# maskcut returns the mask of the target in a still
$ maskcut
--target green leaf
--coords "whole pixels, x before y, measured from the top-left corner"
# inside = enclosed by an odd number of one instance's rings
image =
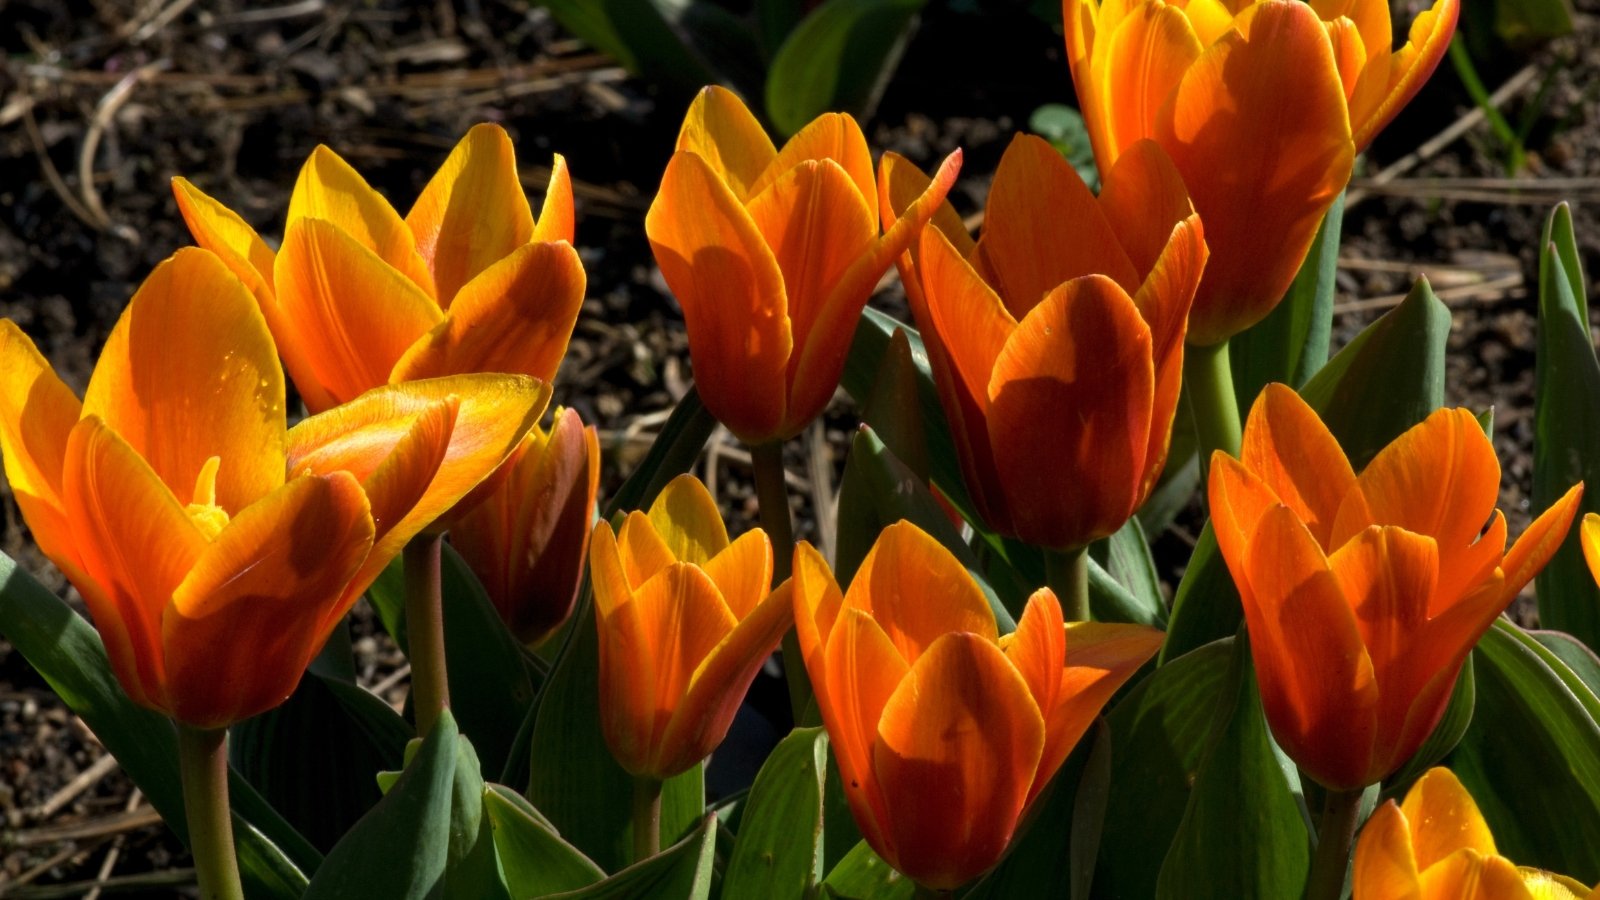
[[[441,578],[447,672],[452,712],[461,728],[473,737],[483,767],[495,772],[501,771],[537,691],[524,649],[503,623],[474,574],[452,547],[441,547]],[[372,585],[367,594],[391,635],[401,647],[407,646],[404,606],[403,558],[396,558]]]
[[[332,849],[305,892],[304,900],[357,897],[383,897],[398,900],[435,896],[442,886],[449,849],[453,782],[459,753],[456,723],[449,710],[445,710],[391,789]]]
[[[1546,250],[1553,246],[1556,252],[1549,261],[1541,251],[1539,276],[1541,288],[1551,279],[1558,276],[1550,262],[1560,262],[1560,273],[1565,275],[1571,295],[1576,302],[1581,319],[1588,321],[1587,292],[1585,286],[1585,279],[1570,207],[1565,201],[1555,206],[1543,229],[1541,247]]]
[[[1099,191],[1100,178],[1087,128],[1082,115],[1078,110],[1064,104],[1050,103],[1036,108],[1029,118],[1028,130],[1048,140],[1055,149],[1065,157],[1092,191]]]
[[[540,0],[562,26],[596,49],[614,58],[630,72],[685,93],[718,80],[675,33],[658,2],[634,0]]]
[[[113,675],[101,639],[91,625],[5,555],[0,553],[0,632],[49,684],[56,694],[80,717],[146,795],[179,839],[188,840],[179,771],[176,732],[168,718],[131,702]],[[245,779],[232,772],[229,786],[241,875],[251,897],[294,899],[304,891],[307,875],[322,862],[321,854],[268,804]]]
[[[1559,207],[1548,228],[1553,237],[1541,253],[1538,334],[1535,381],[1533,512],[1541,513],[1579,481],[1600,487],[1600,368],[1591,339],[1587,314],[1574,288],[1583,288],[1582,269],[1569,272],[1565,260],[1577,258],[1569,219]],[[1600,593],[1583,557],[1578,528],[1573,527],[1535,580],[1541,625],[1573,635],[1591,648],[1600,647]],[[1578,516],[1600,510],[1600,490],[1590,489],[1581,499]]]
[[[828,743],[824,729],[817,727],[796,729],[771,752],[752,785],[738,826],[737,837],[723,880],[723,894],[730,897],[793,898],[807,898],[822,877],[822,850],[824,798]]]
[[[1541,630],[1527,633],[1562,661],[1583,683],[1593,693],[1600,694],[1600,659],[1593,650],[1570,635],[1557,631]]]
[[[462,900],[510,900],[511,895],[501,878],[491,820],[484,807],[485,783],[482,777],[477,754],[466,735],[458,737],[458,756],[453,781],[444,898]]]
[[[1099,853],[1111,788],[1113,749],[1109,725],[1102,717],[1095,725],[1093,739],[1075,797],[1069,835],[1069,870],[1071,874],[1070,897],[1074,900],[1087,900],[1091,895],[1095,866]]]
[[[1472,794],[1488,822],[1500,852],[1517,863],[1557,871],[1591,884],[1600,878],[1600,859],[1593,851],[1600,843],[1600,730],[1593,711],[1596,705],[1593,692],[1555,655],[1505,620],[1499,620],[1484,636],[1476,650],[1477,715],[1447,763]]]
[[[507,787],[488,783],[483,796],[483,806],[493,827],[494,844],[506,885],[513,897],[540,897],[555,893],[574,890],[598,883],[605,878],[604,871],[561,837],[554,827],[526,800]]]
[[[690,470],[718,424],[716,419],[705,408],[692,386],[676,405],[644,458],[615,493],[604,509],[602,518],[611,519],[619,512],[646,508],[673,478]]]
[[[781,133],[792,135],[821,113],[835,109],[860,114],[874,106],[902,52],[913,21],[927,0],[827,0],[808,14],[778,49],[768,72],[765,95],[768,116]]]
[[[890,339],[887,352],[883,357],[870,394],[862,408],[861,419],[896,456],[924,483],[929,479],[929,460],[919,397],[918,372],[909,335],[905,329],[896,329]]]
[[[1200,766],[1220,692],[1229,671],[1233,637],[1206,645],[1174,659],[1134,686],[1111,710],[1107,718],[1113,740],[1112,775],[1093,894],[1098,897],[1154,897],[1156,879],[1189,800],[1192,781]]]
[[[1328,360],[1344,202],[1342,193],[1324,216],[1306,258],[1281,303],[1261,322],[1231,340],[1229,350],[1237,402],[1241,410],[1248,410],[1261,390],[1270,382],[1281,382],[1300,389]]]
[[[1235,637],[1227,676],[1215,708],[1214,730],[1197,773],[1187,807],[1157,881],[1156,898],[1191,898],[1195,885],[1204,884],[1215,896],[1235,898],[1280,898],[1300,896],[1309,868],[1310,839],[1298,794],[1298,777],[1293,766],[1273,744],[1262,710],[1247,640]]]
[[[1091,606],[1097,620],[1131,622],[1160,628],[1166,625],[1166,607],[1154,561],[1139,521],[1135,516],[1110,537],[1091,545]],[[1104,579],[1097,578],[1097,569]]]
[[[829,873],[823,884],[823,896],[837,900],[911,900],[917,885],[891,867],[863,840],[856,845]]]
[[[698,827],[680,841],[657,855],[620,871],[601,882],[568,892],[550,895],[550,900],[603,900],[653,900],[658,897],[674,900],[705,900],[710,897],[713,886],[717,823],[716,816],[707,814],[701,821]]]

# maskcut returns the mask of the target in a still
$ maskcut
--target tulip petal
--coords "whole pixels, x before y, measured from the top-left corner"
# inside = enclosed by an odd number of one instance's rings
[[[857,122],[848,114],[826,113],[813,120],[787,141],[750,188],[747,203],[753,203],[755,198],[804,162],[832,160],[846,173],[867,210],[869,222],[878,223],[876,182],[871,156],[864,136]]]
[[[1353,900],[1422,900],[1419,872],[1412,845],[1412,839],[1407,818],[1392,800],[1385,803],[1370,818],[1363,828],[1355,853],[1352,877]]]
[[[284,384],[272,338],[254,298],[216,255],[188,247],[156,267],[132,299],[108,339],[87,389],[82,413],[99,416],[146,461],[175,494],[180,505],[192,502],[197,477],[209,458],[220,455],[223,463],[216,477],[216,504],[233,514],[283,483]]]
[[[983,233],[977,252],[982,269],[1014,318],[1021,320],[1055,287],[1073,278],[1096,273],[1106,274],[1131,294],[1141,280],[1104,211],[1073,168],[1055,148],[1038,136],[1019,134],[1014,137],[1001,160],[988,197]],[[1146,211],[1146,215],[1159,215],[1161,211]]]
[[[320,412],[337,403],[348,402],[369,389],[387,383],[396,364],[417,340],[425,336],[444,318],[436,303],[414,284],[338,227],[320,219],[305,219],[290,225],[277,258],[278,300],[294,331],[278,335],[281,344],[297,346],[307,369],[289,372],[311,411]]]
[[[735,617],[743,622],[772,591],[773,549],[767,535],[758,528],[744,534],[701,566],[717,586],[725,602]],[[792,620],[792,603],[787,621]]]
[[[396,440],[384,432],[402,424],[395,421],[376,423],[360,440],[376,439],[390,448],[380,462],[370,455],[350,460],[352,466],[378,461],[377,467],[367,472],[353,468],[343,469],[358,478],[371,503],[371,515],[375,524],[375,540],[380,540],[421,501],[447,455],[460,410],[459,398],[451,396],[431,403],[419,409],[414,417],[403,424],[403,434]]]
[[[1239,460],[1294,512],[1323,547],[1338,547],[1344,541],[1331,538],[1340,506],[1357,480],[1346,455],[1319,416],[1293,389],[1278,383],[1268,384],[1253,404],[1244,429]]]
[[[868,610],[906,663],[913,664],[940,636],[952,631],[973,633],[993,642],[999,639],[995,617],[984,595],[966,568],[940,543],[912,523],[902,520],[884,529],[859,566],[846,599],[850,607]]]
[[[197,244],[219,256],[232,272],[246,285],[262,304],[264,313],[273,302],[273,274],[275,253],[243,218],[181,177],[173,177],[171,185],[179,211]]]
[[[0,320],[0,449],[9,486],[40,549],[75,579],[77,549],[63,508],[63,463],[70,433],[81,415],[81,403],[55,373],[35,345],[11,319]]]
[[[356,597],[341,591],[372,546],[373,525],[365,495],[353,476],[338,474],[297,478],[240,512],[205,550],[175,592],[161,622],[172,715],[198,727],[222,727],[279,705],[293,690],[305,668],[327,638],[329,627]]]
[[[1500,856],[1483,856],[1471,850],[1463,850],[1451,855],[1423,871],[1420,880],[1424,897],[1457,900],[1532,900],[1514,865]]]
[[[686,692],[674,711],[662,740],[662,748],[657,767],[662,774],[669,775],[687,770],[721,743],[752,682],[793,622],[793,602],[788,584],[767,595],[715,646],[694,671]]]
[[[702,566],[729,547],[728,535],[715,500],[702,482],[690,475],[681,475],[671,480],[653,502],[648,513],[650,525],[665,543],[674,559],[695,565]]]
[[[1020,818],[1043,751],[1046,727],[1024,680],[994,644],[975,634],[951,633],[939,638],[906,674],[884,706],[873,751],[873,766],[887,802],[887,829],[895,867],[924,886],[952,890],[995,864],[1007,847]]]
[[[1108,36],[1110,27],[1110,8],[1119,5],[1114,2],[1100,3],[1095,0],[1063,0],[1062,7],[1066,53],[1080,108],[1100,173],[1109,172],[1116,161],[1118,148],[1113,144],[1109,131],[1109,113],[1094,90],[1093,58],[1095,45]],[[1101,28],[1102,17],[1107,21]]]
[[[621,526],[617,538],[627,583],[635,590],[661,570],[679,560],[645,513],[636,510],[628,513]]]
[[[694,153],[702,159],[716,176],[726,184],[739,203],[744,204],[756,193],[755,184],[777,156],[777,151],[763,128],[738,96],[725,88],[713,85],[702,89],[692,103],[681,128],[675,150]]]
[[[1193,216],[1194,211],[1181,175],[1161,146],[1152,140],[1139,140],[1127,147],[1107,174],[1097,200],[1099,207],[1136,273],[1142,277],[1151,272],[1172,241],[1173,229]],[[1200,229],[1197,220],[1192,227],[1198,233]]]
[[[538,242],[549,242],[564,241],[570,244],[575,241],[575,217],[573,191],[570,173],[564,156],[558,153],[554,155],[544,198],[531,240]]]
[[[1502,564],[1506,548],[1506,524],[1503,512],[1495,510],[1486,529],[1470,547],[1454,555],[1448,564],[1441,563],[1438,586],[1429,616],[1437,615],[1447,607],[1476,589],[1489,579]]]
[[[1059,601],[1049,588],[1041,588],[1030,596],[1014,633],[1000,638],[999,645],[1025,680],[1038,708],[1046,715],[1055,708],[1062,685],[1065,664],[1066,642],[1066,627]]]
[[[181,503],[146,462],[100,418],[90,413],[71,430],[64,456],[62,487],[63,511],[70,522],[85,580],[77,584],[101,633],[118,678],[136,701],[164,709],[166,680],[160,641],[160,618],[173,593],[206,547],[206,540],[190,520]]]
[[[1194,29],[1200,44],[1204,47],[1208,47],[1215,43],[1234,27],[1234,21],[1238,13],[1253,4],[1256,0],[1189,0],[1183,10]]]
[[[427,264],[417,250],[416,238],[406,223],[386,200],[369,186],[363,177],[336,153],[324,145],[319,145],[307,159],[300,172],[291,196],[285,223],[285,236],[302,219],[324,220],[405,277],[430,298],[435,296],[433,279]]]
[[[1156,136],[1183,175],[1204,225],[1211,257],[1191,315],[1189,341],[1201,347],[1214,344],[1262,319],[1280,300],[1307,253],[1323,214],[1348,181],[1355,157],[1345,101],[1325,32],[1318,17],[1301,3],[1258,3],[1247,11],[1248,28],[1231,32],[1206,50],[1187,71],[1157,118]]]
[[[1266,483],[1237,460],[1220,451],[1215,451],[1210,460],[1208,484],[1208,503],[1211,513],[1211,522],[1220,550],[1241,593],[1249,590],[1249,559],[1253,551],[1251,541],[1262,518],[1268,510],[1283,503]]]
[[[823,654],[827,702],[819,694],[819,704],[841,776],[841,782],[861,832],[880,853],[894,848],[888,805],[874,766],[874,746],[879,737],[879,724],[885,708],[910,668],[869,613],[858,608],[846,608],[840,613]]]
[[[1116,692],[1160,650],[1164,634],[1158,630],[1142,626],[1118,623],[1078,622],[1066,624],[1065,668],[1060,674],[1060,684],[1053,706],[1041,708],[1046,724],[1047,737],[1038,772],[1028,796],[1029,803],[1042,792],[1087,730]]]
[[[403,221],[415,238],[415,250],[431,272],[440,306],[448,309],[460,288],[486,269],[532,239],[535,221],[518,177],[514,148],[503,127],[483,122],[468,131],[428,183]]]
[[[1309,0],[1309,4],[1323,22],[1331,24],[1343,18],[1354,28],[1365,58],[1377,56],[1381,52],[1386,54],[1393,42],[1393,32],[1389,4],[1380,0]]]
[[[1070,281],[1050,293],[1019,325],[996,360],[988,388],[991,405],[987,425],[998,471],[1018,534],[1030,542],[1057,549],[1071,549],[1112,533],[1133,514],[1142,485],[1155,391],[1150,332],[1130,298],[1110,278],[1094,275]]]
[[[878,182],[878,201],[881,227],[887,232],[933,184],[932,180],[919,168],[904,157],[892,151],[886,151],[880,160]],[[958,214],[948,201],[941,201],[929,222],[946,236],[963,259],[968,258],[976,244]],[[912,241],[912,249],[916,250],[917,242]]]
[[[590,544],[590,567],[594,605],[598,617],[603,621],[631,600],[633,590],[624,567],[617,539],[609,521],[602,518],[594,527]]]
[[[1600,514],[1590,512],[1585,514],[1581,526],[1580,541],[1584,557],[1593,578],[1600,583]],[[8,472],[11,453],[9,445],[7,445]],[[1,375],[0,383],[5,383]],[[9,438],[9,433],[2,436]]]
[[[525,374],[551,383],[565,353],[584,298],[587,279],[576,251],[567,243],[532,243],[519,246],[489,266],[459,290],[445,318],[414,342],[396,362],[387,380],[394,382],[473,372],[500,372]]]
[[[1435,0],[1433,6],[1418,15],[1409,29],[1407,43],[1390,58],[1387,65],[1380,67],[1369,64],[1369,69],[1383,77],[1364,78],[1351,102],[1351,119],[1355,132],[1354,138],[1358,150],[1364,149],[1417,93],[1436,68],[1447,51],[1457,23],[1460,5],[1459,0]],[[1386,40],[1376,46],[1369,44],[1368,59],[1380,58],[1389,45]]]
[[[1181,396],[1184,340],[1187,333],[1188,315],[1208,257],[1198,215],[1190,215],[1173,228],[1167,244],[1132,300],[1151,330],[1151,349],[1155,380],[1149,439],[1144,460],[1144,474],[1135,504],[1141,506],[1161,475],[1166,461],[1174,419]]]
[[[1519,592],[1541,570],[1564,541],[1584,493],[1584,485],[1580,483],[1571,488],[1539,516],[1522,534],[1507,553],[1502,567],[1505,573],[1505,589],[1508,600]],[[1588,540],[1585,536],[1585,554],[1589,552],[1587,548]]]
[[[1366,49],[1358,32],[1356,24],[1349,18],[1341,17],[1325,23],[1337,68],[1347,99],[1353,99],[1358,87],[1359,81],[1368,64]]]
[[[646,230],[662,274],[683,309],[699,393],[708,410],[742,439],[762,441],[775,437],[784,420],[788,364],[793,344],[782,272],[749,214],[708,164],[694,153],[679,152],[669,161],[661,186],[646,218]]]
[[[1106,162],[1120,161],[1120,154],[1139,140],[1155,136],[1160,109],[1176,89],[1191,65],[1201,56],[1204,47],[1185,11],[1176,4],[1149,2],[1137,4],[1110,29],[1097,36],[1088,90],[1080,89],[1080,97],[1087,92],[1095,93],[1091,104],[1104,120],[1104,138],[1114,154]]]
[[[1493,837],[1472,796],[1448,768],[1436,767],[1425,773],[1409,790],[1400,809],[1406,821],[1414,824],[1411,830],[1415,864],[1419,870],[1425,870],[1460,849],[1471,849],[1487,856],[1495,855],[1497,851]]]
[[[825,559],[808,542],[799,541],[794,551],[791,582],[796,634],[811,682],[821,708],[830,709],[829,695],[823,651],[827,648],[838,617],[845,604],[844,597]]]

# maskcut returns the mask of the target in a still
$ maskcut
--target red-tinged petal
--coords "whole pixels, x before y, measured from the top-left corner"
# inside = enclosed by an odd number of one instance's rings
[[[1353,900],[1422,900],[1418,868],[1412,844],[1409,823],[1393,800],[1387,802],[1374,813],[1363,828],[1356,848],[1352,876]]]
[[[532,240],[540,242],[564,241],[570,244],[575,241],[575,212],[571,178],[565,158],[558,153],[553,155],[551,170],[539,216],[535,225]]]
[[[1581,546],[1584,557],[1592,576],[1600,583],[1600,514],[1586,513],[1582,521],[1580,537]],[[8,461],[11,453],[8,445],[7,452]]]
[[[1084,734],[1116,692],[1160,649],[1164,634],[1158,630],[1142,626],[1117,623],[1080,622],[1066,624],[1065,668],[1060,674],[1060,684],[1053,706],[1041,708],[1046,724],[1046,742],[1037,774],[1028,796],[1030,804],[1042,792]]]
[[[941,636],[949,632],[968,632],[994,642],[999,638],[996,623],[986,598],[964,566],[936,540],[910,522],[900,521],[884,529],[862,562],[851,584],[849,605],[866,609],[892,642],[900,656],[912,665]]]
[[[1357,479],[1347,457],[1323,421],[1293,389],[1273,382],[1258,396],[1248,416],[1241,446],[1240,461],[1304,523],[1323,548],[1335,548],[1344,542],[1332,540],[1335,518]]]
[[[105,345],[85,395],[83,414],[98,416],[139,454],[184,504],[194,501],[193,491],[202,466],[214,455],[222,458],[216,478],[216,504],[233,514],[284,483],[284,383],[273,342],[255,299],[214,253],[189,247],[157,266],[135,295]]]
[[[166,710],[166,676],[160,644],[160,619],[175,590],[203,552],[207,542],[185,512],[179,500],[137,452],[97,417],[90,413],[73,428],[68,439],[62,478],[62,501],[66,518],[70,521],[86,581],[77,585],[84,595],[120,681],[135,701]]]
[[[626,516],[617,536],[621,558],[628,583],[635,590],[662,569],[678,561],[671,547],[657,532],[655,526],[645,513],[635,510]]]
[[[175,592],[161,620],[171,714],[181,722],[203,728],[222,727],[277,706],[287,698],[328,636],[327,626],[348,611],[342,589],[366,556],[373,541],[373,524],[365,494],[352,476],[339,473],[297,478],[240,512],[205,550]]]
[[[1318,543],[1287,507],[1279,505],[1266,510],[1254,533],[1247,562],[1249,586],[1241,594],[1266,717],[1279,742],[1300,767],[1325,786],[1344,790],[1367,785],[1377,728],[1378,685],[1352,611]]]
[[[1055,708],[1060,692],[1065,663],[1066,643],[1065,622],[1058,598],[1047,588],[1039,588],[1029,599],[1013,634],[1000,638],[1000,646],[1025,680],[1038,708],[1046,714]]]
[[[62,504],[63,465],[70,432],[81,415],[81,402],[57,376],[31,340],[10,319],[0,320],[0,449],[9,486],[40,549],[70,575],[78,569],[77,550]]]
[[[1571,488],[1536,519],[1522,534],[1507,553],[1502,566],[1505,576],[1504,588],[1507,601],[1518,593],[1542,569],[1564,540],[1583,496],[1584,485],[1580,483]]]
[[[1467,848],[1488,856],[1498,853],[1493,837],[1473,797],[1449,769],[1436,767],[1425,773],[1409,790],[1400,809],[1406,822],[1412,823],[1410,830],[1415,862],[1418,869],[1427,869],[1458,850]]]
[[[417,250],[416,238],[406,223],[386,200],[369,186],[359,173],[328,147],[320,144],[308,158],[301,170],[292,193],[285,223],[286,234],[302,219],[324,220],[408,279],[428,297],[435,297],[433,279],[427,264]]]
[[[395,382],[474,372],[500,372],[526,374],[550,383],[564,355],[584,297],[587,279],[576,251],[568,243],[532,243],[522,245],[485,269],[458,291],[446,317],[412,344],[396,362],[387,380]]]
[[[293,332],[282,341],[299,347],[305,370],[289,372],[311,411],[320,412],[334,404],[348,402],[368,390],[386,383],[397,362],[419,338],[423,338],[444,318],[436,303],[409,280],[333,224],[319,219],[305,219],[290,225],[277,258],[278,298],[284,315],[292,324]]]
[[[908,673],[909,666],[868,612],[855,607],[842,610],[829,636],[823,655],[827,693],[817,697],[841,776],[841,782],[859,828],[875,850],[889,858],[893,848],[888,805],[874,768],[874,750],[884,709]]]
[[[747,442],[758,443],[777,437],[784,421],[788,363],[793,344],[782,272],[749,214],[709,165],[694,153],[679,152],[669,161],[662,184],[646,218],[646,230],[664,278],[683,309],[696,383],[705,406],[729,429]]]
[[[459,399],[451,396],[433,402],[418,410],[415,416],[404,425],[404,434],[392,442],[388,452],[371,472],[345,469],[358,478],[369,498],[376,529],[375,540],[381,540],[413,510],[426,494],[448,453],[460,411]],[[362,437],[387,442],[393,439],[385,432],[394,423],[382,423]],[[373,458],[368,456],[358,462],[372,462]]]
[[[514,148],[503,127],[485,122],[474,126],[460,141],[428,183],[404,220],[414,237],[416,251],[431,272],[440,306],[449,308],[458,291],[480,273],[532,239],[535,221],[518,177]]]
[[[771,542],[763,531],[756,529],[742,535],[725,549],[703,564],[702,568],[717,586],[724,600],[735,617],[743,622],[772,591],[773,553]],[[788,618],[792,621],[792,601]]]
[[[1389,65],[1380,70],[1385,77],[1381,83],[1374,79],[1373,94],[1369,96],[1365,85],[1361,86],[1351,104],[1355,143],[1358,150],[1364,149],[1416,94],[1431,75],[1447,51],[1458,20],[1460,5],[1459,0],[1435,0],[1432,7],[1418,15],[1409,30],[1407,43],[1391,57]],[[1368,57],[1377,57],[1380,53],[1369,46]],[[1389,46],[1386,41],[1376,46],[1385,49]]]
[[[845,608],[845,599],[826,561],[808,542],[800,541],[795,548],[792,565],[792,597],[795,607],[794,618],[797,637],[806,668],[821,707],[825,709],[829,707],[826,664],[822,658],[841,610]]]
[[[1394,525],[1435,538],[1447,564],[1474,542],[1494,511],[1500,480],[1500,467],[1490,441],[1470,411],[1460,408],[1437,410],[1379,452],[1360,475],[1355,490],[1346,497],[1335,518],[1330,544],[1337,547],[1370,524]]]
[[[899,154],[889,151],[884,153],[879,163],[878,186],[878,204],[881,226],[886,232],[932,187],[932,180],[915,165]],[[975,243],[953,206],[941,200],[929,222],[946,236],[964,260],[970,255]],[[917,243],[912,241],[912,252],[916,253]]]
[[[218,255],[265,307],[273,302],[273,274],[275,253],[261,238],[257,232],[236,213],[200,190],[185,178],[173,177],[171,184],[175,200],[189,230],[198,245]]]
[[[1194,211],[1181,175],[1160,145],[1151,140],[1140,140],[1126,148],[1106,176],[1098,198],[1098,205],[1138,276],[1146,278],[1172,243],[1174,227],[1191,219]],[[1197,235],[1200,231],[1197,219],[1192,226]]]
[[[803,162],[831,160],[845,172],[867,210],[869,220],[875,224],[878,220],[876,181],[869,149],[858,123],[849,114],[825,113],[806,125],[783,146],[750,188],[747,203],[784,177]]]
[[[1116,155],[1107,159],[1119,161],[1122,153],[1139,140],[1155,137],[1160,110],[1177,88],[1186,71],[1200,57],[1204,47],[1185,11],[1176,4],[1145,2],[1134,7],[1113,26],[1097,36],[1090,77],[1094,98],[1091,105],[1101,112],[1104,131],[1103,138]],[[1087,92],[1080,88],[1080,98]]]
[[[707,755],[721,743],[751,683],[793,622],[793,602],[788,584],[765,596],[708,654],[693,673],[686,693],[674,712],[661,742],[662,750],[657,762],[657,772],[668,776],[685,771]]]
[[[987,424],[1000,479],[1017,533],[1028,542],[1062,550],[1080,546],[1116,531],[1133,512],[1142,487],[1155,390],[1149,330],[1130,298],[1113,281],[1102,276],[1089,276],[1066,283],[1049,294],[1019,325],[996,360],[988,388],[991,404]]]
[[[700,566],[728,548],[729,541],[725,526],[714,499],[703,483],[690,474],[675,477],[653,501],[649,511],[649,521],[653,529],[667,545],[674,559]]]
[[[1204,242],[1198,215],[1190,215],[1173,228],[1166,246],[1132,300],[1151,330],[1151,349],[1155,380],[1149,439],[1145,457],[1143,477],[1135,506],[1141,505],[1160,477],[1166,461],[1174,419],[1181,396],[1184,340],[1187,333],[1188,315],[1209,254]]]
[[[873,765],[887,805],[887,836],[894,855],[887,857],[898,870],[927,887],[950,890],[966,882],[995,864],[1008,846],[1022,812],[1044,748],[1045,724],[1022,677],[994,644],[975,634],[951,633],[938,639],[907,673],[884,706],[873,751]]]
[[[628,771],[642,771],[647,767],[650,754],[649,740],[658,704],[655,694],[656,646],[648,642],[617,554],[617,548],[609,524],[603,519],[596,527],[590,553],[599,664],[598,683],[602,732],[615,758]]]
[[[1342,17],[1325,23],[1336,65],[1347,100],[1353,99],[1360,79],[1367,67],[1368,62],[1366,49],[1357,30],[1357,26],[1351,19]]]
[[[757,192],[753,186],[776,157],[777,151],[763,128],[738,96],[725,88],[713,85],[703,88],[692,103],[680,131],[675,150],[694,153],[702,159],[742,205]]]
[[[1502,563],[1506,548],[1507,529],[1503,513],[1497,509],[1491,517],[1490,524],[1471,546],[1441,561],[1439,583],[1429,615],[1434,616],[1475,590],[1492,577]]]
[[[1158,117],[1157,137],[1183,176],[1204,226],[1211,257],[1191,314],[1189,341],[1201,347],[1214,344],[1262,319],[1279,301],[1305,257],[1322,216],[1349,179],[1355,153],[1344,99],[1325,31],[1314,13],[1299,2],[1259,2],[1247,11],[1248,28],[1231,32],[1204,52],[1187,72]]]
[[[994,287],[1014,319],[1023,319],[1051,290],[1070,279],[1091,274],[1105,274],[1132,294],[1141,280],[1110,221],[1074,169],[1055,148],[1038,136],[1019,134],[1013,138],[1000,163],[987,202],[983,236],[977,248]],[[1145,210],[1145,215],[1158,216],[1163,210]]]
[[[1253,550],[1251,543],[1259,523],[1268,510],[1283,503],[1267,484],[1237,460],[1220,451],[1215,451],[1211,457],[1208,480],[1208,506],[1211,512],[1211,523],[1221,552],[1235,582],[1242,594],[1249,590],[1249,560]]]

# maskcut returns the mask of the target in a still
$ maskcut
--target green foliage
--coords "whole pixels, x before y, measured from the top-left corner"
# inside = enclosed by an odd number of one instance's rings
[[[562,839],[552,824],[522,796],[503,786],[489,784],[483,796],[483,806],[491,823],[495,847],[507,889],[515,897],[535,897],[587,887],[604,879],[605,873],[573,846]]]
[[[658,855],[626,868],[600,882],[568,892],[548,895],[553,900],[650,900],[654,898],[671,898],[685,900],[707,900],[712,894],[715,883],[716,816],[707,814],[694,830],[675,845],[665,849]]]
[[[824,789],[829,741],[822,727],[796,729],[771,752],[757,776],[744,805],[722,886],[725,897],[760,897],[772,900],[801,900],[810,896],[823,876]]]

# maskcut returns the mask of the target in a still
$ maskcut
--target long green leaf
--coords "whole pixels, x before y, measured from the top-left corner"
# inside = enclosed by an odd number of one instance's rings
[[[927,0],[827,0],[804,18],[779,48],[768,72],[765,97],[768,115],[781,132],[792,135],[821,113],[836,109],[860,114],[874,105],[903,48],[910,25]]]
[[[539,0],[564,27],[596,49],[611,56],[631,72],[681,92],[687,92],[718,79],[677,36],[655,0]]]
[[[484,808],[492,824],[496,851],[507,887],[514,898],[537,897],[586,887],[604,880],[605,873],[578,850],[564,840],[550,823],[525,798],[500,785],[488,784],[483,797]]]
[[[713,890],[717,821],[715,815],[706,815],[698,827],[680,841],[657,855],[627,868],[598,883],[568,892],[550,895],[551,900],[651,900],[655,898],[671,898],[675,900],[707,900]]]
[[[828,873],[823,885],[823,895],[834,900],[910,900],[916,889],[915,883],[898,873],[877,855],[863,839]]]
[[[1129,622],[1157,627],[1165,627],[1167,611],[1155,565],[1139,519],[1135,516],[1110,537],[1091,545],[1091,608],[1098,620]]]
[[[822,877],[824,790],[828,749],[827,735],[821,727],[796,729],[779,743],[765,761],[751,788],[738,825],[737,835],[721,888],[726,896],[800,900],[809,896]]]
[[[485,808],[485,783],[482,777],[477,753],[466,735],[458,738],[458,757],[453,777],[444,896],[447,900],[511,900],[512,896],[501,876],[491,818]]]

